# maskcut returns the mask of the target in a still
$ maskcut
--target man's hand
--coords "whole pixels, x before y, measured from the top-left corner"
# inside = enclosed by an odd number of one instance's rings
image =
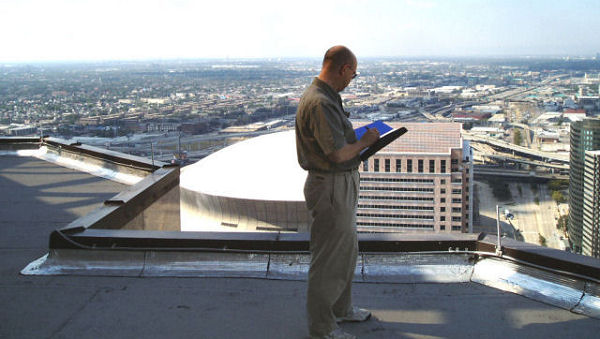
[[[362,150],[370,146],[374,143],[379,139],[379,132],[374,128],[368,130],[363,134],[362,138],[355,143],[346,145],[342,148],[335,151],[327,155],[332,162],[339,163],[347,161],[359,155]]]
[[[362,142],[363,140],[367,148],[373,144],[379,139],[380,135],[377,129],[375,128],[369,128],[363,135],[361,139]]]

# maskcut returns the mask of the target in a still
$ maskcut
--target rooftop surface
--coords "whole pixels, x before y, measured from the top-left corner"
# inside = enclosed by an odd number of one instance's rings
[[[460,123],[437,122],[431,123],[390,122],[389,125],[394,128],[406,127],[408,131],[403,135],[384,148],[381,152],[422,153],[426,153],[449,154],[451,148],[462,148],[461,125]],[[356,122],[353,126],[357,127],[364,124]]]
[[[0,190],[5,193],[0,197],[0,303],[0,338],[286,338],[305,338],[307,334],[304,308],[306,282],[298,281],[236,278],[177,278],[62,276],[25,276],[18,274],[27,264],[48,252],[48,233],[91,211],[126,186],[32,158],[0,156]],[[600,329],[600,321],[520,296],[474,283],[377,283],[355,283],[354,288],[354,303],[372,310],[376,319],[360,324],[343,324],[342,328],[362,338],[460,338],[471,337],[494,338],[538,338],[593,337]]]

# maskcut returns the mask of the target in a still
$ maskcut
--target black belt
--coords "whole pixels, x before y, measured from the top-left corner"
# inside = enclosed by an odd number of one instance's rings
[[[349,174],[354,172],[358,170],[358,168],[354,168],[354,169],[345,170],[331,171],[315,170],[313,169],[307,171],[310,173],[311,173],[323,175],[336,175]]]

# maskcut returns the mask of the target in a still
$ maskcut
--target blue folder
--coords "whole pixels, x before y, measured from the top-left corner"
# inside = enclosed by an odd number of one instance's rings
[[[360,140],[364,134],[367,130],[372,128],[376,128],[381,136],[382,136],[393,129],[392,127],[386,124],[382,121],[378,120],[367,125],[359,127],[360,128],[355,129],[355,132],[357,140]]]
[[[404,126],[398,129],[394,129],[380,120],[374,122],[364,126],[355,129],[356,136],[359,141],[364,134],[368,129],[375,128],[377,129],[380,135],[380,139],[372,145],[366,149],[361,152],[360,157],[362,161],[366,160],[369,157],[408,131]]]

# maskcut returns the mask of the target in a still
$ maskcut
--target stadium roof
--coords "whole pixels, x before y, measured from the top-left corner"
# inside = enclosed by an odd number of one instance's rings
[[[296,152],[294,130],[269,134],[242,141],[216,152],[197,162],[182,169],[180,186],[187,189],[216,196],[257,200],[284,201],[304,201],[303,190],[304,183],[307,173],[298,164]]]

